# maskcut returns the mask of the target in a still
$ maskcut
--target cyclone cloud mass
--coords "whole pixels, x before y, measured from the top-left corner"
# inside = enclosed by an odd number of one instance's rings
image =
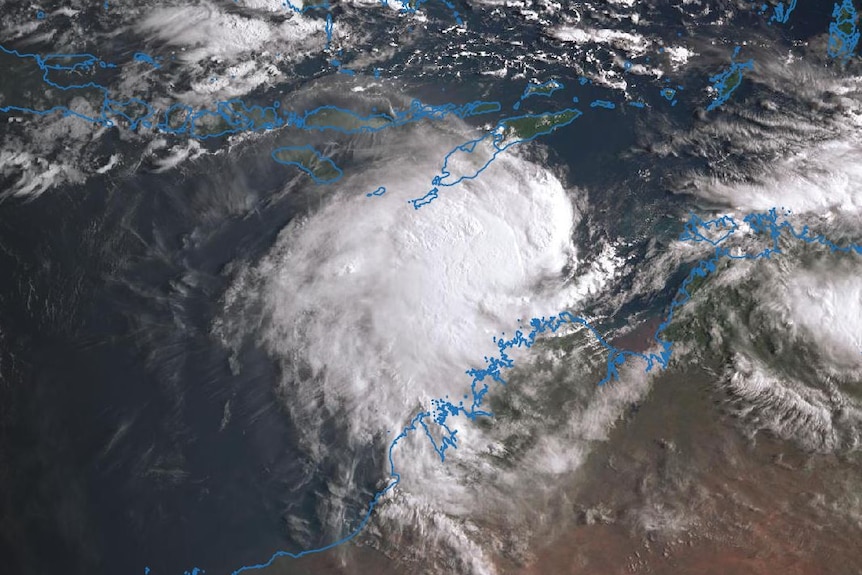
[[[744,572],[852,573],[862,571],[862,452],[862,274],[859,19],[856,2],[580,2],[475,0],[284,2],[280,0],[9,3],[0,2],[0,187],[0,422],[0,554],[14,573],[234,573],[491,575]]]

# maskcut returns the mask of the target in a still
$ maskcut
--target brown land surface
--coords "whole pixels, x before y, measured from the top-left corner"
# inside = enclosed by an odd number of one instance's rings
[[[626,573],[721,575],[848,575],[862,572],[862,467],[858,457],[805,453],[788,442],[761,433],[747,438],[736,423],[720,409],[724,399],[709,385],[707,373],[662,375],[655,383],[650,395],[613,434],[611,440],[593,453],[581,472],[574,512],[582,514],[581,524],[537,550],[535,562],[517,571],[521,575],[610,575]]]

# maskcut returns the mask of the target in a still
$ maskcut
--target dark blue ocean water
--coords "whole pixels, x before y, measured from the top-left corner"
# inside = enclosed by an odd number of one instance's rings
[[[0,350],[0,552],[10,573],[116,574],[141,573],[146,565],[157,575],[176,575],[197,566],[218,574],[268,558],[273,551],[327,544],[335,534],[323,532],[315,508],[325,490],[325,469],[313,469],[296,444],[296,434],[275,393],[278,369],[264,353],[248,345],[241,355],[242,371],[235,376],[229,368],[228,354],[210,334],[213,319],[220,313],[219,301],[229,282],[222,268],[234,260],[253,262],[268,250],[279,231],[293,217],[319,206],[321,194],[312,184],[281,196],[285,176],[271,161],[268,148],[249,148],[199,160],[167,174],[140,173],[123,180],[105,178],[29,201],[0,203]],[[651,240],[660,244],[679,234],[679,216],[688,210],[687,199],[672,189],[669,176],[698,166],[699,158],[651,156],[644,133],[683,131],[695,121],[695,104],[653,109],[591,110],[569,127],[541,140],[549,147],[547,160],[570,185],[586,191],[589,206],[575,234],[585,253],[600,240],[620,238],[628,241],[635,266]],[[414,92],[429,104],[487,99],[515,102],[524,86],[486,79],[416,87]],[[578,82],[563,66],[556,73],[569,87],[565,100],[530,99],[519,112],[540,112],[568,106],[576,94],[582,109],[608,92]],[[381,451],[370,446],[361,491],[351,503],[358,513],[374,487]],[[306,517],[313,536],[298,541],[284,522],[289,513]],[[671,279],[666,296],[637,303],[621,315],[663,308],[676,287]],[[806,24],[798,23],[787,34],[807,34]],[[226,404],[230,405],[230,421],[222,427]],[[340,439],[334,432],[329,439],[336,450]],[[797,15],[806,15],[807,5],[801,2]],[[357,168],[346,157],[343,169]]]

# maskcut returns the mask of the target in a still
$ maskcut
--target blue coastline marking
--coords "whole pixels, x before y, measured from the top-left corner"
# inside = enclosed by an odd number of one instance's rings
[[[852,55],[860,39],[860,33],[857,27],[858,13],[852,0],[845,0],[840,4],[835,3],[832,14],[833,20],[829,26],[829,35],[827,43],[827,53],[829,57],[846,62]],[[849,31],[842,31],[841,26],[849,26]]]
[[[424,4],[429,0],[393,0],[392,4],[401,6],[398,9],[401,14],[416,14]],[[441,0],[441,3],[445,5],[450,11],[457,24],[462,27],[464,24],[459,12],[456,10],[456,6],[449,0]],[[381,5],[387,8],[390,4],[389,0],[379,0]]]
[[[328,0],[324,0],[320,3],[305,5],[297,5],[289,0],[283,0],[282,7],[301,15],[313,10],[325,10],[329,12],[328,19],[331,19],[331,11],[333,7]],[[403,14],[414,14],[418,12],[422,5],[429,0],[394,0],[393,3],[399,5],[398,11]],[[463,25],[464,23],[454,4],[449,0],[440,0],[449,9],[458,25]],[[383,7],[388,7],[390,4],[389,0],[379,0],[379,4]]]
[[[118,100],[112,99],[108,88],[93,81],[82,83],[64,83],[52,77],[65,73],[91,73],[97,69],[118,68],[116,64],[106,62],[89,53],[49,54],[45,56],[17,51],[0,45],[0,52],[24,60],[29,60],[40,69],[43,83],[61,91],[84,90],[90,89],[99,93],[102,100],[98,115],[89,116],[62,105],[41,109],[12,105],[0,106],[0,113],[20,112],[40,116],[55,114],[76,118],[104,127],[114,127],[119,119],[125,120],[132,131],[140,127],[155,129],[172,135],[183,135],[199,140],[222,137],[246,131],[263,131],[287,126],[314,131],[332,130],[345,134],[376,131],[428,119],[441,120],[451,115],[461,118],[498,112],[503,108],[498,101],[477,101],[461,104],[426,105],[415,98],[407,109],[394,111],[393,115],[375,114],[364,116],[350,110],[333,106],[323,106],[300,113],[280,110],[278,101],[269,106],[249,105],[239,98],[216,102],[214,110],[204,109],[196,110],[189,106],[177,103],[160,112],[141,98]],[[361,124],[354,129],[332,124],[308,125],[311,118],[325,111],[334,111],[348,115]],[[142,52],[133,54],[133,60],[160,68],[158,60]],[[204,131],[204,122],[225,126],[221,131]],[[385,119],[382,125],[373,127],[362,123]],[[353,75],[355,71],[344,69],[341,73]],[[375,76],[379,78],[379,69],[375,69]]]
[[[93,82],[64,85],[52,79],[52,75],[67,72],[91,72],[97,68],[117,68],[116,64],[107,63],[89,53],[40,55],[26,54],[0,46],[0,51],[25,60],[32,60],[41,71],[44,83],[63,91],[93,89],[101,95],[102,103],[99,115],[90,116],[75,111],[65,106],[56,106],[42,110],[12,105],[0,106],[0,113],[19,112],[43,116],[57,113],[67,117],[71,116],[105,127],[115,126],[118,119],[125,119],[132,131],[139,127],[152,128],[174,135],[183,135],[200,140],[222,137],[245,131],[260,131],[289,126],[310,131],[322,131],[331,130],[346,134],[373,132],[424,120],[441,120],[452,114],[460,118],[499,112],[503,106],[497,101],[476,101],[463,104],[428,105],[414,99],[407,109],[395,111],[390,115],[372,113],[364,116],[350,110],[333,106],[323,106],[301,113],[281,111],[278,101],[269,106],[248,105],[238,98],[218,102],[213,110],[196,110],[184,104],[172,104],[159,115],[153,106],[137,97],[124,101],[111,99],[109,88]],[[314,117],[327,112],[335,112],[347,115],[360,125],[351,128],[327,123],[313,124]],[[149,55],[140,52],[133,56],[134,60],[158,67],[159,63]],[[222,130],[201,132],[209,121],[215,126],[224,125]],[[340,178],[328,180],[317,178],[309,172],[315,183],[330,183]],[[347,74],[353,74],[353,70],[341,70]],[[378,121],[381,125],[367,125]],[[341,174],[341,169],[333,166]]]
[[[862,254],[862,244],[837,245],[823,235],[812,235],[807,225],[798,232],[787,218],[789,211],[774,208],[766,212],[748,214],[743,221],[755,235],[769,238],[771,242],[759,252],[736,254],[722,244],[740,229],[740,224],[728,215],[706,220],[692,213],[679,237],[680,241],[708,244],[714,248],[713,254],[694,264],[678,289],[663,320],[654,333],[653,340],[659,348],[658,352],[643,353],[616,348],[586,319],[564,310],[556,316],[534,318],[529,321],[530,330],[518,329],[511,338],[493,337],[498,353],[491,357],[484,357],[486,367],[469,369],[465,372],[471,379],[469,390],[457,404],[447,400],[448,396],[432,400],[430,409],[418,412],[390,443],[387,452],[389,468],[389,483],[373,495],[357,526],[345,536],[325,546],[296,552],[276,551],[266,562],[240,567],[231,573],[236,575],[269,567],[280,557],[297,558],[328,551],[353,539],[365,528],[380,500],[402,481],[395,463],[395,452],[400,442],[414,432],[424,435],[442,462],[446,462],[446,451],[458,448],[458,429],[453,429],[450,419],[462,416],[471,422],[480,417],[494,417],[494,413],[481,409],[493,383],[506,386],[503,372],[514,368],[514,361],[508,353],[515,348],[530,349],[541,335],[555,333],[565,325],[580,326],[587,329],[607,353],[604,375],[597,385],[601,386],[620,379],[619,369],[629,358],[645,361],[645,373],[658,366],[661,370],[667,368],[672,354],[672,342],[663,338],[663,334],[670,325],[677,310],[691,300],[689,286],[698,278],[705,278],[717,271],[721,259],[752,260],[768,259],[782,254],[779,242],[783,234],[804,242],[824,245],[834,252]],[[434,425],[441,431],[441,440],[436,440],[431,431]],[[199,575],[204,571],[195,567],[186,575]],[[151,571],[146,566],[145,575]]]
[[[710,77],[709,81],[713,83],[713,88],[717,93],[715,97],[705,110],[711,111],[724,104],[742,83],[743,75],[743,70],[752,70],[754,66],[753,58],[743,62],[736,62],[735,60],[740,50],[740,46],[736,46],[731,57],[731,66],[726,70]],[[732,85],[728,84],[738,74],[738,81]]]
[[[628,105],[632,107],[639,108],[645,108],[646,106],[645,102],[639,101],[630,101],[632,102],[628,102]]]
[[[312,10],[329,10],[330,6],[327,0],[317,4],[302,5],[298,6],[294,4],[289,0],[283,0],[282,6],[300,15]]]
[[[110,99],[108,88],[91,81],[81,84],[61,84],[50,77],[63,72],[93,72],[97,67],[102,69],[117,68],[115,64],[108,63],[89,53],[39,55],[19,52],[0,45],[0,53],[24,59],[32,59],[42,72],[42,79],[44,83],[61,91],[81,90],[92,89],[102,94],[101,112],[97,117],[92,117],[63,106],[56,106],[43,110],[38,110],[26,107],[12,105],[0,106],[0,113],[14,112],[29,113],[34,115],[43,116],[58,113],[66,117],[76,117],[100,126],[113,126],[114,122],[107,117],[109,112],[126,117],[133,129],[146,120],[152,113],[139,118],[131,118],[116,109],[138,104],[150,107],[141,100],[134,98],[124,101]]]
[[[327,184],[337,182],[343,175],[343,171],[329,158],[323,155],[309,144],[302,146],[283,146],[275,149],[270,153],[273,160],[280,164],[290,166],[295,166],[312,178],[315,183],[320,184]],[[318,178],[315,174],[313,169],[301,162],[297,161],[279,159],[278,154],[285,151],[305,151],[312,152],[315,156],[315,161],[327,164],[332,169],[337,172],[336,176],[328,179],[324,178]]]
[[[648,372],[655,365],[666,367],[670,357],[672,343],[662,340],[661,335],[670,324],[675,310],[690,300],[688,286],[698,277],[704,277],[716,271],[716,264],[721,257],[736,259],[757,259],[780,253],[777,240],[783,231],[800,240],[825,245],[833,251],[862,253],[862,245],[838,246],[822,236],[810,236],[807,226],[797,233],[788,222],[777,223],[777,213],[773,210],[764,214],[751,214],[744,219],[755,233],[770,233],[774,245],[757,254],[734,255],[719,245],[738,229],[736,222],[728,216],[706,221],[692,217],[680,239],[696,242],[706,242],[715,247],[715,257],[700,261],[691,271],[678,291],[679,297],[671,302],[667,316],[655,333],[655,340],[663,350],[658,354],[645,354],[617,349],[609,344],[587,320],[565,312],[549,318],[534,318],[530,322],[531,329],[526,335],[520,330],[511,339],[493,338],[500,352],[498,357],[486,358],[487,368],[466,371],[473,379],[470,388],[474,399],[466,407],[462,400],[457,405],[444,398],[432,401],[432,409],[417,414],[389,446],[390,483],[374,495],[357,527],[344,537],[326,546],[293,553],[285,551],[275,552],[266,563],[242,567],[234,571],[234,575],[267,567],[280,557],[296,558],[329,550],[354,538],[367,524],[379,501],[401,481],[396,469],[393,455],[399,442],[413,432],[424,433],[442,462],[449,447],[457,449],[457,429],[450,428],[449,419],[462,415],[470,420],[494,415],[480,409],[492,381],[503,385],[502,370],[511,369],[514,364],[507,351],[513,348],[531,348],[539,334],[555,332],[565,324],[580,325],[588,329],[607,352],[607,370],[599,385],[619,378],[618,367],[629,357],[646,360]],[[50,74],[116,67],[89,54],[48,55],[22,54],[0,47],[3,52],[23,58],[33,58],[43,72],[43,81],[63,91],[90,88],[102,91],[104,98],[101,115],[92,118],[60,105],[43,111],[13,106],[0,107],[0,112],[19,111],[41,116],[54,113],[81,118],[99,125],[114,126],[108,115],[124,117],[133,129],[139,125],[202,140],[247,130],[270,129],[290,125],[307,130],[335,130],[346,134],[375,131],[428,118],[437,119],[453,114],[467,113],[464,106],[449,104],[442,106],[411,105],[410,111],[396,112],[394,120],[380,127],[366,126],[350,129],[335,125],[307,126],[307,119],[327,106],[299,114],[280,112],[278,101],[268,107],[248,106],[240,100],[229,100],[216,103],[216,111],[193,109],[182,104],[173,104],[164,113],[164,120],[153,124],[150,119],[156,116],[156,110],[142,100],[135,98],[124,101],[110,100],[108,89],[95,83],[65,86],[49,78]],[[449,157],[458,150],[472,152],[488,135],[458,147],[447,154],[441,176],[435,177],[435,187],[423,198],[412,201],[416,209],[434,200],[441,187],[456,185],[460,181],[477,177],[502,151],[515,144],[529,141],[569,124],[581,115],[544,132],[497,147],[503,142],[494,139],[495,152],[490,160],[473,175],[463,176],[454,183],[441,183],[450,173],[446,170]],[[216,134],[200,134],[195,131],[196,120],[210,118],[225,121],[230,128]],[[186,117],[180,126],[173,128],[168,120],[177,111]],[[326,23],[327,51],[332,37],[332,16],[328,11]],[[147,113],[133,117],[120,110],[143,106]],[[445,432],[438,445],[430,430],[434,424]],[[274,160],[285,165],[295,165],[317,180],[308,168],[297,162]],[[340,178],[341,170],[329,159],[314,150],[318,160],[329,162],[340,175],[334,181]],[[313,9],[329,9],[328,3],[301,7],[301,13]],[[359,119],[371,119],[374,115],[364,117],[347,109],[328,107],[350,114]],[[425,1],[421,0],[413,7],[401,8],[407,12],[415,12]],[[784,18],[785,23],[796,4],[796,0],[792,0]],[[860,36],[856,33],[849,36],[854,50]],[[273,120],[258,121],[254,116],[267,117],[271,113]],[[578,81],[582,86],[592,82],[582,76]],[[190,575],[204,573],[200,568],[192,568]],[[368,196],[382,195],[382,186]],[[380,68],[374,68],[374,78],[380,78]],[[498,103],[497,108],[476,113],[500,112]],[[300,11],[296,6],[286,1],[288,8]],[[52,62],[81,60],[68,64]]]
[[[449,0],[442,0],[442,1],[450,11],[452,14],[454,19],[459,26],[463,26],[464,24],[459,12],[458,12],[454,3]]]
[[[324,50],[327,53],[330,49],[333,33],[333,23],[332,11],[333,5],[327,0],[314,4],[302,5],[295,4],[290,0],[283,0],[281,5],[284,8],[300,15],[304,15],[308,12],[318,10],[327,12],[324,27],[326,38]],[[399,12],[403,14],[415,14],[419,9],[428,0],[418,0],[414,1],[406,0],[395,0],[396,3],[400,4]],[[454,4],[449,0],[440,0],[449,9],[458,25],[463,27],[464,23]],[[389,0],[378,0],[380,5],[385,8],[389,6]],[[238,0],[233,1],[238,4]],[[107,2],[105,6],[107,9]]]
[[[151,65],[154,69],[159,69],[161,66],[157,60],[149,55],[145,53],[141,52],[136,52],[133,56],[133,60]]]
[[[167,109],[162,120],[156,121],[157,111],[152,105],[136,97],[124,101],[111,99],[109,89],[94,82],[74,85],[64,85],[49,78],[51,73],[91,71],[97,66],[101,68],[117,68],[116,64],[108,63],[91,54],[57,54],[45,56],[18,52],[0,45],[0,52],[23,59],[32,59],[42,72],[42,79],[48,85],[63,91],[78,89],[92,89],[102,92],[103,99],[99,115],[91,116],[60,105],[41,110],[12,104],[0,106],[0,113],[16,112],[44,116],[56,113],[68,117],[74,117],[104,127],[112,127],[118,125],[110,116],[125,120],[133,131],[139,127],[152,128],[176,135],[182,134],[198,140],[221,137],[249,130],[266,130],[291,125],[277,113],[278,101],[267,107],[249,106],[237,99],[215,103],[216,110],[194,110],[182,104],[174,104]],[[856,12],[851,0],[843,0],[843,5],[836,4],[833,13],[837,21],[843,6],[851,17],[830,24],[831,35],[828,50],[831,55],[849,57],[859,39],[859,33],[855,31]],[[282,6],[300,14],[313,10],[327,10],[325,29],[327,37],[325,51],[329,51],[333,32],[331,6],[327,0],[319,3],[299,6],[285,0]],[[790,0],[786,9],[781,2],[775,9],[774,19],[786,23],[797,4],[797,0]],[[200,133],[197,122],[207,120],[226,124],[226,129],[216,133]],[[396,0],[402,13],[415,13],[427,0],[412,1]],[[133,59],[151,64],[155,68],[161,67],[157,59],[138,51]],[[306,128],[302,129],[331,129],[345,133],[356,133],[335,125]],[[186,117],[176,126],[170,120],[170,116],[180,110]],[[51,59],[73,60],[77,58],[82,61],[72,64],[48,64]],[[450,0],[441,0],[454,14],[459,24],[463,23]],[[850,34],[841,31],[837,26],[848,21],[854,26]],[[588,78],[582,75],[577,79],[582,86],[593,82]],[[302,115],[293,114],[290,119],[299,120],[315,112],[313,110]],[[669,89],[664,89],[663,96],[676,105]],[[341,74],[354,75],[355,71],[348,69],[339,69]],[[46,17],[45,11],[37,10],[36,17],[41,19]],[[380,68],[373,68],[374,78],[380,78]],[[424,116],[406,120],[402,119],[405,123],[432,116]],[[382,6],[389,6],[388,0],[379,0]],[[396,121],[386,127],[401,125],[401,121]],[[106,0],[102,6],[106,11],[110,5]],[[375,131],[366,126],[358,131]],[[722,102],[712,102],[711,110]],[[480,113],[499,112],[499,108]],[[332,63],[340,66],[340,61],[334,59]]]
[[[779,2],[777,6],[775,6],[772,17],[770,19],[769,23],[775,22],[781,24],[787,23],[792,13],[796,8],[798,0],[789,0],[789,4],[786,8],[784,2]]]
[[[99,115],[90,116],[61,105],[42,110],[12,105],[0,107],[0,113],[19,112],[43,116],[56,113],[81,119],[105,127],[117,126],[116,120],[125,120],[132,130],[142,127],[201,140],[222,137],[245,131],[258,131],[290,126],[305,130],[332,130],[347,134],[375,131],[425,119],[439,119],[451,114],[462,118],[472,115],[500,112],[500,102],[476,102],[460,106],[453,104],[429,106],[414,100],[408,111],[399,111],[391,118],[381,114],[362,116],[348,109],[326,106],[300,113],[280,111],[278,101],[269,106],[248,105],[238,98],[217,102],[214,110],[205,109],[197,110],[182,104],[173,104],[162,113],[143,100],[135,97],[124,101],[111,99],[109,89],[94,82],[65,85],[51,78],[52,73],[93,71],[97,68],[117,68],[116,64],[108,63],[89,53],[47,55],[25,54],[0,46],[0,51],[24,59],[31,59],[41,70],[44,83],[64,91],[79,89],[95,89],[103,95]],[[310,125],[309,119],[327,108],[351,115],[360,122],[358,127],[348,128],[334,124]],[[565,86],[554,79],[544,83],[527,85],[520,100],[535,95],[549,96]],[[415,210],[435,200],[440,188],[456,184],[441,182],[449,174],[443,174],[424,197],[411,201]],[[314,9],[330,9],[328,2],[298,7],[288,2],[284,6],[301,13]],[[132,59],[160,68],[159,60],[139,51]],[[335,57],[331,61],[340,74],[355,75],[356,71],[341,67],[341,61]],[[605,100],[594,100],[590,106],[611,109],[617,105]],[[676,105],[675,90],[664,87],[661,95]],[[332,15],[327,11],[327,51],[332,35]],[[721,104],[735,87],[709,105],[710,110]],[[361,124],[376,119],[386,118],[380,126]],[[501,149],[544,135],[540,133],[528,139],[510,142]],[[415,12],[423,2],[410,6],[401,5],[408,12]],[[736,63],[726,74],[730,75],[734,69],[747,67],[750,63]],[[577,79],[581,85],[592,84],[588,78],[581,76]],[[374,78],[380,78],[380,68],[374,68]],[[796,7],[792,1],[786,16]],[[720,74],[710,80],[722,82]],[[476,177],[488,164],[468,178]],[[455,149],[444,159],[444,171],[448,159]],[[219,131],[213,131],[214,126],[225,126]],[[546,92],[537,90],[544,87],[552,88]],[[634,107],[645,107],[636,103],[629,103]],[[458,147],[463,150],[473,142]],[[488,163],[502,150],[498,149]]]
[[[532,82],[528,83],[519,99],[513,106],[515,110],[519,109],[521,102],[531,97],[545,97],[549,98],[556,92],[565,88],[564,84],[554,79],[552,79],[545,82]]]
[[[511,117],[500,120],[492,130],[478,138],[457,146],[446,154],[439,175],[435,176],[431,183],[432,187],[424,196],[407,201],[417,210],[438,198],[441,187],[450,187],[455,186],[466,180],[474,179],[487,169],[501,153],[515,145],[531,141],[537,138],[551,133],[572,123],[583,114],[580,110],[573,108],[567,108],[557,112],[549,112],[541,114]],[[464,174],[449,182],[443,181],[455,177],[450,171],[449,161],[457,154],[473,154],[481,143],[490,145],[493,150],[491,157],[477,170]],[[563,122],[553,124],[539,131],[527,138],[517,138],[507,139],[511,123],[523,119],[534,119],[560,115],[571,114],[571,118]]]
[[[385,186],[380,186],[374,191],[366,194],[366,196],[370,198],[370,197],[381,196],[385,194],[386,190]]]
[[[331,12],[328,12],[326,16],[325,27],[326,40],[324,50],[326,52],[330,51],[330,47],[333,33],[333,20]]]

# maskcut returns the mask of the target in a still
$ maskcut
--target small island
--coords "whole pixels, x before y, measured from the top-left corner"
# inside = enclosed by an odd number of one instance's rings
[[[316,184],[327,184],[337,182],[342,176],[344,172],[329,158],[324,156],[309,144],[304,146],[289,146],[276,148],[271,154],[273,159],[280,164],[297,167],[312,178]]]
[[[712,88],[716,91],[716,95],[712,102],[707,106],[706,110],[711,111],[717,108],[726,102],[732,94],[741,84],[744,70],[753,70],[755,61],[751,60],[744,62],[736,62],[735,59],[741,49],[738,45],[734,50],[731,59],[731,66],[726,70],[710,77],[710,81],[713,82]]]

